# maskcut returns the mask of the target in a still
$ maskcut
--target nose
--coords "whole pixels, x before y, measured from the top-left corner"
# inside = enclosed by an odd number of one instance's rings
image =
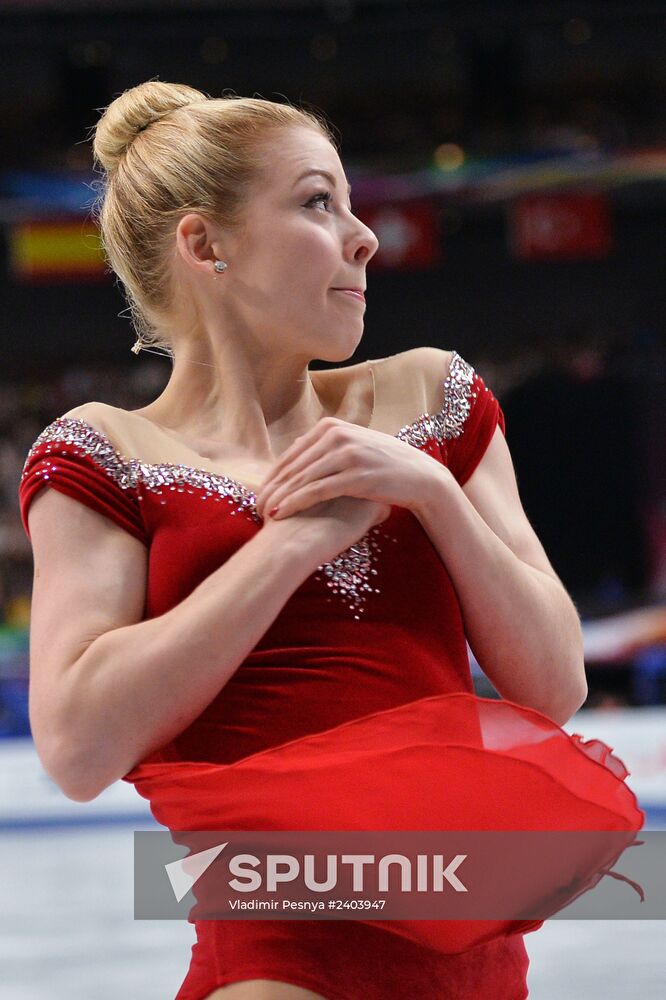
[[[348,238],[346,248],[349,259],[358,262],[362,261],[366,263],[373,257],[379,246],[379,242],[373,230],[362,222],[357,217],[353,216],[354,225]]]

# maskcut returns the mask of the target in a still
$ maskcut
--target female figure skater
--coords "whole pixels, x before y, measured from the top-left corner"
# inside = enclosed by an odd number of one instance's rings
[[[427,346],[348,367],[309,371],[312,358],[336,364],[351,357],[362,339],[367,264],[378,248],[376,236],[351,211],[347,181],[330,129],[315,113],[260,99],[212,98],[187,86],[152,81],[132,88],[112,102],[97,125],[93,151],[107,174],[99,218],[107,257],[126,289],[139,335],[134,351],[155,344],[174,359],[170,380],[157,400],[133,412],[92,400],[57,418],[42,432],[28,453],[20,485],[21,511],[36,560],[31,623],[31,723],[37,751],[47,771],[70,798],[88,802],[118,778],[131,781],[170,830],[310,830],[639,829],[643,821],[620,761],[599,740],[586,744],[560,729],[587,696],[579,616],[522,510],[498,401],[458,352]],[[407,1000],[515,1000],[527,996],[524,936],[500,924],[485,937],[470,924],[465,945],[453,946],[445,921],[202,920],[178,1000]],[[503,698],[474,697],[465,637]]]

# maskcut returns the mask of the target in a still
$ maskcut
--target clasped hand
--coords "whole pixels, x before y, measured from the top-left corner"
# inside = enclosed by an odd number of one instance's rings
[[[267,512],[278,506],[277,519],[287,517],[321,502],[342,496],[363,498],[416,511],[422,498],[426,482],[433,475],[432,457],[393,436],[332,417],[324,417],[310,430],[295,440],[275,464],[256,494],[256,511],[263,519]]]

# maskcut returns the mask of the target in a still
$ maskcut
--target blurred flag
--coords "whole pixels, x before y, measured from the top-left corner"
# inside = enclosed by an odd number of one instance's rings
[[[106,266],[101,246],[99,232],[95,224],[80,217],[23,221],[8,226],[9,258],[11,275],[16,281],[26,284],[52,284],[100,281],[106,279]]]
[[[606,195],[599,193],[563,193],[542,195],[536,194],[522,196],[514,200],[509,206],[509,239],[514,256],[524,259],[560,259],[597,258],[607,256],[611,246],[611,226],[609,204]]]
[[[358,217],[373,230],[379,242],[379,249],[369,264],[369,268],[413,270],[434,268],[442,261],[441,230],[437,208],[431,200],[423,199],[406,202],[386,203],[367,207],[357,212]]]

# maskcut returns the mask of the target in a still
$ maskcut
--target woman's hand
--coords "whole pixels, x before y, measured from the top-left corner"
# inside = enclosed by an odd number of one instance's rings
[[[308,432],[295,440],[280,458],[262,484],[256,495],[256,510],[263,519],[273,507],[279,507],[275,519],[287,517],[323,501],[342,496],[362,498],[415,511],[418,507],[427,481],[433,475],[432,457],[391,435],[359,426],[333,417],[324,417]]]

